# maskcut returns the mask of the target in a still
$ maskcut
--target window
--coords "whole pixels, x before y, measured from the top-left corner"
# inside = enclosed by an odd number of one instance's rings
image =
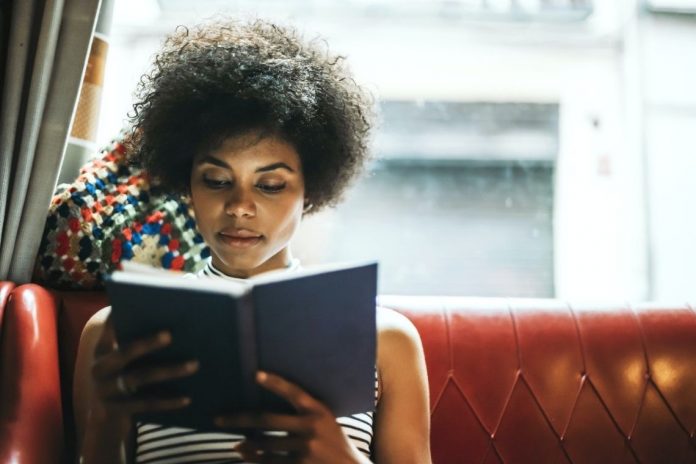
[[[416,294],[554,297],[553,246],[553,176],[557,145],[558,107],[552,104],[494,104],[486,103],[385,101],[381,105],[383,121],[377,140],[377,160],[341,206],[307,222],[297,242],[297,251],[305,262],[378,258],[380,262],[380,292],[394,294]]]
[[[292,0],[198,0],[117,0],[114,11],[98,141],[103,144],[119,130],[131,106],[133,90],[165,34],[179,24],[192,24],[221,13],[243,18],[258,16],[294,25],[308,37],[325,37],[331,50],[345,55],[358,80],[371,88],[380,105],[381,121],[375,141],[376,161],[369,167],[370,176],[359,182],[337,210],[308,218],[296,242],[295,252],[307,263],[343,259],[379,258],[382,262],[381,293],[531,296],[602,300],[686,297],[693,294],[688,267],[694,255],[690,240],[694,226],[688,203],[692,195],[672,196],[675,175],[684,180],[692,171],[692,144],[687,143],[693,116],[694,63],[683,59],[684,44],[694,44],[692,16],[642,15],[632,2],[593,2],[589,0],[347,0],[339,2]]]

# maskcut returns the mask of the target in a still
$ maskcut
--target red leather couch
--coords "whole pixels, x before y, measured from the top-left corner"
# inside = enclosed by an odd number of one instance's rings
[[[430,381],[432,421],[432,454],[434,463],[626,463],[659,464],[696,463],[696,311],[689,305],[577,307],[553,300],[524,300],[382,296],[380,303],[406,314],[417,327],[423,340]],[[70,388],[73,364],[81,330],[87,319],[106,302],[103,293],[52,293],[38,286],[0,283],[0,315],[3,311],[0,375],[0,462],[47,463],[69,458],[71,442]]]

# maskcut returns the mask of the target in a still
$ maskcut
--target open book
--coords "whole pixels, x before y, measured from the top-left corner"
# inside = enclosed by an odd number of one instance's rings
[[[279,397],[260,387],[254,380],[257,369],[275,373],[299,385],[330,408],[337,417],[373,410],[375,389],[377,263],[355,265],[325,266],[293,273],[273,272],[240,282],[211,278],[192,279],[178,273],[131,266],[115,272],[105,282],[112,309],[112,317],[119,346],[166,329],[171,331],[173,339],[171,345],[138,361],[144,363],[169,363],[197,359],[201,366],[192,377],[174,380],[143,389],[143,393],[155,396],[190,396],[192,405],[178,411],[144,414],[135,418],[139,421],[214,430],[213,418],[221,414],[245,411],[293,412],[291,406]]]

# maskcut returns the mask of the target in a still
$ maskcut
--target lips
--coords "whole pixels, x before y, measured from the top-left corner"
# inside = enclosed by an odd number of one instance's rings
[[[259,243],[262,239],[263,235],[248,229],[226,229],[218,233],[218,237],[223,243],[236,248],[249,248]]]

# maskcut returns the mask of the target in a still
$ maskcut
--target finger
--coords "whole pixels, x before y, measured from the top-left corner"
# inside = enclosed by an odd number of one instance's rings
[[[261,371],[257,372],[257,382],[263,387],[285,399],[293,405],[298,412],[303,413],[325,413],[327,410],[325,406],[307,393],[300,387],[293,383],[288,381],[277,375]]]
[[[190,360],[190,361],[172,366],[152,368],[142,368],[129,372],[127,377],[133,380],[131,385],[137,388],[147,385],[159,383],[170,380],[189,376],[198,371],[200,363],[196,360]]]
[[[173,366],[150,368],[143,368],[122,374],[123,379],[122,381],[130,390],[136,390],[144,386],[163,382],[179,378],[190,376],[198,370],[200,364],[194,360]],[[101,382],[97,389],[102,398],[109,398],[123,396],[124,393],[119,385],[118,376]]]
[[[97,379],[106,379],[117,375],[131,362],[149,353],[156,351],[165,347],[171,343],[171,334],[167,331],[163,331],[153,336],[135,341],[120,350],[110,352],[98,358],[92,369],[93,376]]]
[[[177,397],[175,398],[160,398],[156,399],[154,398],[132,399],[120,401],[108,401],[104,403],[107,409],[123,414],[138,414],[148,412],[157,412],[181,409],[190,405],[192,401],[187,397]]]
[[[217,417],[215,420],[216,425],[225,428],[243,428],[265,430],[278,430],[306,436],[312,436],[315,429],[314,424],[315,420],[309,416],[286,415],[266,413],[267,414],[238,414],[234,415]]]

